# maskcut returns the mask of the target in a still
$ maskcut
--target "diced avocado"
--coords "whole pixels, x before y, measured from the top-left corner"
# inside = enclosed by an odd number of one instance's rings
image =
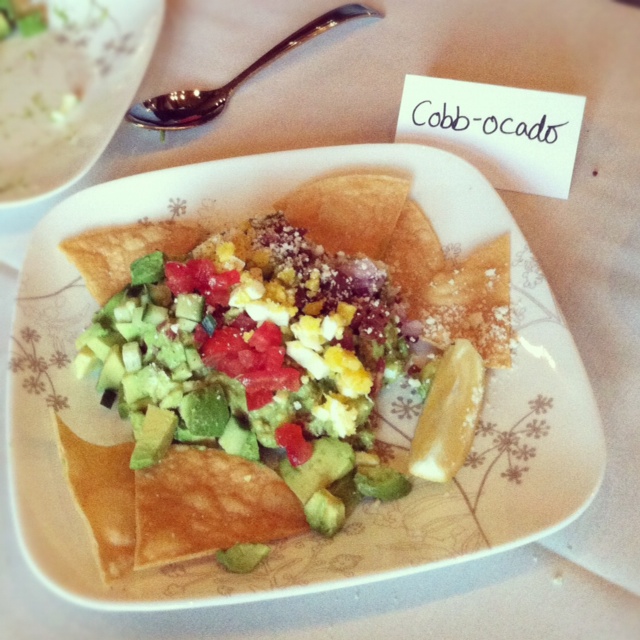
[[[144,423],[145,413],[140,411],[134,411],[129,414],[129,419],[131,423],[134,436],[135,440],[139,439],[142,432],[142,428]]]
[[[106,320],[109,322],[113,322],[113,310],[125,300],[127,296],[127,289],[123,289],[110,298],[104,306],[94,314],[93,321],[100,323]]]
[[[142,367],[142,355],[140,345],[136,342],[128,342],[123,345],[121,350],[123,363],[126,371],[129,372],[134,372],[140,370]]]
[[[185,423],[186,427],[194,436],[217,437],[221,436],[230,417],[230,409],[223,389],[219,384],[215,384],[210,387],[194,391],[184,396],[180,404],[179,411],[181,416]]]
[[[124,401],[130,405],[146,397],[150,398],[151,396],[147,378],[151,378],[148,372],[150,367],[146,366],[137,372],[124,375],[121,382],[124,394]]]
[[[100,360],[105,361],[114,345],[121,345],[124,341],[122,337],[117,333],[113,332],[109,332],[102,336],[97,335],[88,339],[86,344],[95,354]]]
[[[92,372],[98,369],[102,364],[102,362],[88,346],[84,345],[74,358],[74,367],[77,379],[82,379]]]
[[[0,0],[0,12],[4,13],[11,22],[14,22],[17,17],[16,7],[15,9],[13,0]]]
[[[172,442],[178,421],[177,415],[172,411],[149,405],[136,440],[130,461],[130,469],[141,469],[149,467],[157,463],[163,458]]]
[[[174,435],[174,439],[179,442],[189,444],[201,444],[214,443],[216,439],[206,436],[197,436],[191,433],[190,431],[179,424]]]
[[[255,461],[259,460],[259,449],[255,433],[247,429],[243,428],[235,417],[231,416],[225,427],[223,434],[219,437],[218,442],[224,451],[232,455],[237,455]]]
[[[172,369],[171,374],[171,379],[175,381],[182,382],[188,380],[192,377],[193,373],[192,371],[186,362],[184,362]]]
[[[9,20],[0,9],[0,40],[7,38],[11,34],[13,30],[12,24],[9,21]]]
[[[266,558],[270,551],[270,549],[267,545],[250,543],[239,543],[225,551],[220,550],[216,554],[216,559],[229,571],[235,573],[248,573],[252,571]]]
[[[363,496],[359,491],[355,483],[355,469],[328,486],[330,493],[341,500],[344,504],[347,519],[362,500]],[[357,456],[359,452],[356,452],[356,458]]]
[[[156,327],[168,319],[169,312],[167,308],[149,303],[146,307],[142,316],[142,322],[149,325]]]
[[[175,336],[170,336],[163,331],[153,328],[148,330],[144,333],[143,340],[148,349],[152,350],[158,363],[170,370],[177,368],[187,360],[185,345]]]
[[[346,519],[346,515],[345,504],[337,497],[332,494],[326,489],[322,488],[315,492],[309,499],[304,506],[304,511],[307,521],[312,529],[327,537],[331,537],[337,533],[342,527]]]
[[[250,432],[239,454],[240,456],[250,460],[257,461],[260,459],[260,451],[258,442],[256,434],[254,432]]]
[[[116,344],[111,347],[108,355],[105,360],[100,373],[96,387],[100,393],[108,389],[118,390],[125,372],[125,367],[122,358],[120,344]]]
[[[184,318],[177,318],[177,324],[179,331],[190,334],[194,332],[199,323],[196,321]]]
[[[132,341],[140,337],[141,331],[141,326],[139,323],[131,322],[116,322],[114,325],[116,330],[119,332],[126,341]]]
[[[156,283],[162,279],[164,275],[165,258],[163,252],[157,251],[140,258],[134,261],[130,266],[131,276],[131,281],[132,285]]]
[[[182,318],[200,323],[204,315],[204,297],[198,294],[179,294],[176,298],[175,314],[177,318]]]
[[[131,419],[131,416],[136,413],[141,414],[143,417],[148,405],[152,403],[151,398],[147,397],[142,398],[132,403],[127,403],[123,394],[119,394],[118,399],[118,414],[121,419]]]
[[[75,345],[77,351],[81,351],[82,347],[86,346],[91,339],[98,337],[102,338],[108,335],[111,332],[107,328],[98,323],[93,322],[76,338]]]
[[[178,340],[173,341],[168,339],[167,340],[160,349],[156,357],[158,362],[172,371],[183,364],[186,364],[186,355],[184,345]]]
[[[203,368],[203,363],[201,358],[196,348],[194,347],[185,347],[185,352],[186,362],[189,367],[192,371],[197,371]]]
[[[113,318],[116,323],[121,322],[132,322],[134,310],[140,306],[139,299],[133,298],[126,298],[121,304],[116,306],[113,310]]]
[[[152,364],[141,367],[143,368],[138,371],[133,373],[126,373],[121,380],[125,400],[128,404],[132,404],[142,399],[147,398],[158,403],[181,384],[173,381],[165,371]]]
[[[23,37],[30,37],[39,34],[47,29],[47,24],[45,16],[39,11],[33,11],[25,15],[18,17],[16,21],[17,26],[20,33]]]
[[[178,409],[184,396],[183,388],[179,385],[169,391],[160,401],[159,406],[165,409]]]
[[[355,455],[353,449],[347,442],[332,438],[325,437],[314,441],[314,450],[310,460],[294,468],[286,458],[282,460],[279,468],[281,476],[304,505],[317,490],[325,488],[351,471],[354,467]]]
[[[361,466],[358,469],[354,479],[357,487],[362,495],[378,499],[382,501],[391,501],[404,497],[411,491],[412,485],[408,478],[403,474],[389,467],[383,466]]]

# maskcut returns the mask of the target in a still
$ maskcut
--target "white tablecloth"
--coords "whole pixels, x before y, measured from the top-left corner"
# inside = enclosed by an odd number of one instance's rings
[[[259,603],[153,614],[101,612],[75,607],[39,584],[21,555],[10,517],[6,474],[0,475],[0,636],[4,638],[124,639],[267,638],[640,638],[640,521],[637,497],[640,493],[640,403],[636,389],[640,371],[640,9],[613,0],[461,0],[457,2],[406,0],[371,2],[387,16],[375,25],[348,24],[288,55],[239,90],[221,119],[199,130],[171,135],[161,144],[157,135],[122,124],[102,157],[88,175],[61,194],[37,203],[0,212],[1,355],[6,364],[12,304],[31,229],[59,200],[87,186],[144,171],[207,160],[286,149],[393,140],[404,77],[407,73],[586,95],[586,111],[570,196],[567,201],[508,192],[500,193],[524,233],[557,298],[585,363],[603,418],[609,461],[603,485],[591,507],[573,524],[536,543],[481,560],[366,586]],[[299,25],[338,3],[327,0],[299,3],[292,0],[209,2],[205,0],[168,0],[166,21],[148,72],[137,94],[143,97],[181,86],[222,83]],[[0,368],[0,388],[6,387],[7,368]],[[5,399],[2,393],[0,415],[5,425]]]

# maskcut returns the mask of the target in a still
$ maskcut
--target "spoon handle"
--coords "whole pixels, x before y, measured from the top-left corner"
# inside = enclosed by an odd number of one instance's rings
[[[311,39],[350,19],[366,17],[375,17],[382,18],[383,14],[372,8],[359,4],[346,4],[330,11],[316,18],[293,33],[273,47],[228,83],[225,88],[230,92],[249,77],[284,54]]]

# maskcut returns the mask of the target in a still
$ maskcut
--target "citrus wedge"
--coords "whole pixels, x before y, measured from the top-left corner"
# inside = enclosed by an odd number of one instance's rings
[[[483,400],[485,384],[485,367],[482,359],[471,342],[465,339],[457,339],[444,353],[436,372],[411,445],[409,460],[409,474],[434,482],[449,482],[464,463],[473,442],[476,423]]]

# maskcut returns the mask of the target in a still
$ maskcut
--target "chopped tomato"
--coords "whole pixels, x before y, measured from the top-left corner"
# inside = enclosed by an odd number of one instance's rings
[[[216,274],[214,278],[216,287],[223,287],[230,288],[235,284],[239,283],[241,279],[241,275],[239,271],[235,270],[231,270]]]
[[[216,269],[214,264],[210,260],[204,259],[192,259],[187,262],[186,265],[189,272],[192,276],[198,289],[202,290],[210,286],[211,280],[216,277]]]
[[[211,274],[207,276],[207,280],[202,285],[201,292],[205,297],[208,304],[214,306],[219,305],[224,306],[228,306],[232,286],[240,282],[240,273],[234,270],[217,274]]]
[[[294,467],[302,464],[309,460],[313,453],[313,444],[305,439],[302,428],[299,424],[291,423],[286,423],[275,429],[275,439],[277,444],[285,448],[289,461]]]
[[[165,276],[167,285],[174,296],[184,293],[193,293],[196,283],[192,274],[186,265],[178,262],[167,262],[165,265]]]
[[[271,370],[278,369],[283,367],[286,350],[284,346],[272,346],[267,348],[267,350],[263,352],[264,360],[264,369]]]
[[[244,368],[238,357],[237,353],[230,352],[222,356],[217,359],[216,369],[232,378],[236,378],[244,372]]]
[[[212,336],[205,341],[201,350],[201,354],[204,364],[209,367],[218,368],[218,365],[224,356],[231,353],[237,357],[237,352],[246,348],[246,344],[243,339],[240,331],[232,327],[223,326],[215,330]]]
[[[251,348],[246,348],[239,351],[238,356],[240,362],[243,366],[245,371],[260,369],[264,367],[265,361],[264,355]]]
[[[255,330],[249,341],[249,345],[256,349],[257,351],[262,352],[266,351],[270,347],[279,347],[283,341],[281,328],[271,321],[265,321]]]
[[[201,294],[205,296],[207,304],[213,306],[228,306],[230,297],[230,290],[223,288],[204,289]]]
[[[218,273],[213,262],[206,259],[192,259],[183,264],[178,262],[168,262],[165,266],[165,276],[167,285],[174,295],[197,292],[205,297],[208,304],[214,306],[228,306],[231,286],[240,282],[240,272],[236,270]]]
[[[249,411],[257,410],[271,402],[273,398],[274,392],[270,390],[264,389],[252,390],[247,388],[246,395],[247,407]]]

